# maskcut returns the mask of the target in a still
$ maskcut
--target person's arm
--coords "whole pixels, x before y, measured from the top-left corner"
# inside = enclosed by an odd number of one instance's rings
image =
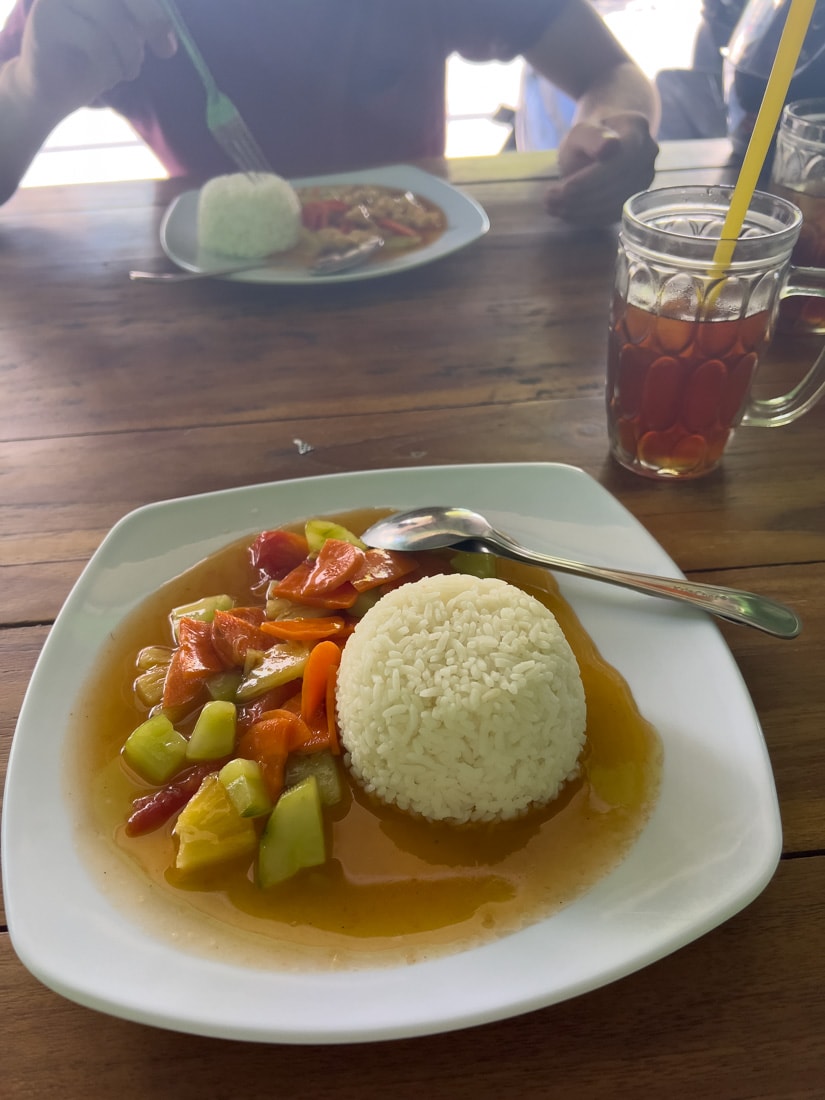
[[[653,85],[617,41],[594,9],[584,0],[569,0],[536,44],[523,54],[533,68],[578,102],[572,126],[559,147],[560,180],[549,187],[546,203],[549,212],[574,222],[599,225],[619,218],[623,202],[632,194],[647,187],[653,178],[657,146],[651,135],[658,124],[660,104]]]
[[[157,0],[35,0],[25,26],[19,55],[0,65],[0,203],[5,202],[15,191],[28,166],[55,125],[78,108],[87,105],[120,82],[132,79],[139,73],[147,47],[160,57],[172,56],[176,48],[171,26]]]

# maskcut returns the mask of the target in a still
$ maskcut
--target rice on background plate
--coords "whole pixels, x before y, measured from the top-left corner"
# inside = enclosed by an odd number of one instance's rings
[[[290,250],[297,245],[301,234],[301,204],[296,192],[288,181],[274,174],[257,173],[253,174],[234,173],[211,178],[200,190],[197,215],[197,235],[199,247],[205,251],[240,259],[257,259]]]
[[[433,820],[460,823],[513,818],[556,797],[564,783],[578,773],[578,760],[585,741],[586,704],[577,661],[553,614],[536,599],[502,580],[456,574],[435,576],[405,584],[382,597],[364,616],[344,647],[337,685],[338,718],[347,762],[359,784],[380,800]]]

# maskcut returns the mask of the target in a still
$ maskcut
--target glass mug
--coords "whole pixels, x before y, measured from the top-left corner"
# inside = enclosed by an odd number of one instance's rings
[[[730,436],[738,423],[773,427],[792,422],[813,406],[825,391],[825,350],[797,387],[780,397],[757,401],[749,394],[760,357],[772,337],[780,299],[801,294],[825,296],[825,271],[790,266],[790,259],[803,219],[797,207],[780,197],[755,191],[733,258],[721,266],[715,255],[733,189],[729,187],[688,186],[642,192],[628,199],[623,211],[609,324],[606,400],[611,453],[620,464],[637,473],[658,479],[686,479],[706,475],[718,465]]]
[[[776,150],[769,187],[771,191],[789,200],[799,207],[804,218],[799,238],[792,254],[792,261],[796,264],[825,269],[825,99],[809,99],[790,103],[784,108],[777,137]],[[782,303],[779,320],[781,330],[799,333],[825,333],[825,298],[797,299]]]

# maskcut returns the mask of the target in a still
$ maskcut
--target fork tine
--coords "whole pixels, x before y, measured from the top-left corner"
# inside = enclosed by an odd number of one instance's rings
[[[252,135],[239,118],[240,125],[233,128],[233,135],[237,143],[237,147],[245,162],[255,171],[266,172],[271,171],[263,153]]]
[[[249,134],[242,126],[238,126],[233,120],[213,129],[213,134],[227,155],[241,170],[247,173],[270,173],[271,170],[263,154]]]

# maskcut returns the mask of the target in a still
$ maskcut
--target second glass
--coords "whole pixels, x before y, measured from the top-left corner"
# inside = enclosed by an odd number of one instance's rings
[[[803,223],[792,257],[794,263],[822,269],[825,275],[825,99],[811,99],[790,103],[784,108],[777,137],[776,152],[772,168],[770,190],[794,203],[802,211]],[[796,298],[783,303],[780,313],[780,328],[798,333],[825,333],[825,298]]]

